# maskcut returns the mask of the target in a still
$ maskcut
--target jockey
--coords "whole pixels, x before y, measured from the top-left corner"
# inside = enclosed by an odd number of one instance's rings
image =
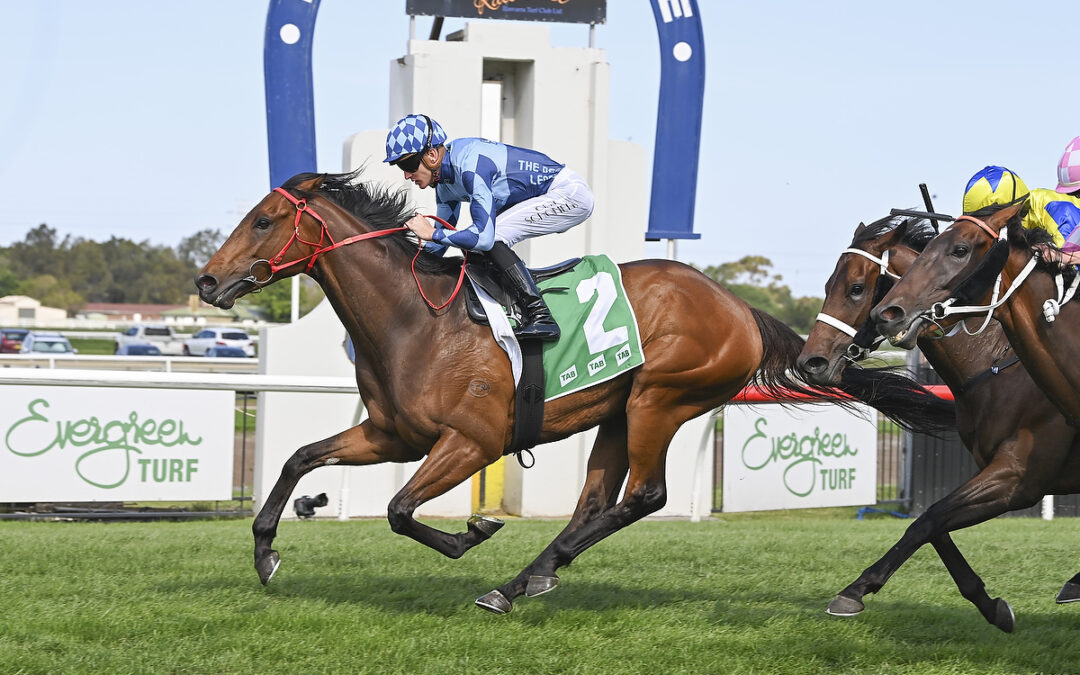
[[[425,114],[411,114],[398,121],[387,135],[385,161],[403,170],[405,178],[423,189],[435,186],[438,216],[456,226],[462,202],[468,202],[472,223],[466,228],[455,230],[433,225],[419,213],[404,224],[421,240],[426,251],[442,255],[448,246],[489,253],[512,297],[522,310],[523,318],[516,332],[519,338],[558,340],[559,329],[524,263],[510,248],[527,238],[565,231],[589,218],[593,209],[593,194],[583,178],[572,170],[536,151],[477,138],[462,138],[451,141],[440,125]]]
[[[1080,255],[1075,256],[1075,262],[1069,253],[1064,254],[1071,259],[1062,261],[1060,248],[1066,251],[1080,250],[1080,195],[1062,194],[1062,186],[1067,184],[1062,180],[1056,190],[1041,188],[1029,190],[1019,177],[1007,168],[996,166],[988,166],[975,174],[968,182],[963,199],[963,213],[972,213],[991,204],[1008,204],[1026,196],[1028,207],[1021,224],[1026,229],[1042,228],[1052,236],[1053,246],[1041,245],[1037,246],[1044,260],[1066,264],[1080,261]],[[1077,183],[1075,189],[1080,190],[1080,165],[1075,172]],[[1068,169],[1060,169],[1059,178],[1066,174]],[[1080,136],[1072,142],[1080,144]],[[1063,163],[1069,158],[1067,150]]]
[[[1057,170],[1058,176],[1058,185],[1055,190],[1080,204],[1080,136],[1076,136],[1067,146],[1059,162]],[[1080,264],[1080,227],[1076,227],[1068,237],[1062,251],[1055,251],[1046,247],[1041,247],[1049,250],[1041,250],[1044,260],[1061,265]]]

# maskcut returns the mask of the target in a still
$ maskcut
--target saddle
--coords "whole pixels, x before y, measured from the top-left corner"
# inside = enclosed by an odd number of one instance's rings
[[[504,289],[497,271],[486,256],[471,256],[466,263],[466,274],[472,282],[479,286],[507,310],[510,317],[519,325],[521,321],[520,310],[510,296]],[[529,268],[529,272],[537,283],[557,276],[576,267],[582,260],[579,256],[553,265],[537,269]],[[486,314],[472,286],[465,284],[465,299],[468,316],[477,324],[487,326],[489,322]],[[549,291],[568,289],[545,289]]]

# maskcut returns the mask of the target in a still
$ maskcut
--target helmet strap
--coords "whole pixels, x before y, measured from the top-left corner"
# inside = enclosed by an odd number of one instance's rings
[[[432,179],[433,183],[439,181],[440,175],[439,177],[445,147],[433,148],[436,152],[436,157],[434,162],[429,162],[428,150],[432,148],[426,148],[421,158],[421,162],[432,172]]]

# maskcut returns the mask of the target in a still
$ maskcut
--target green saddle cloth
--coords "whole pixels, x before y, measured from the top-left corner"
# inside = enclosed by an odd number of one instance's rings
[[[560,340],[544,344],[543,357],[546,377],[545,400],[549,401],[603,382],[644,363],[637,321],[622,284],[621,271],[606,255],[584,256],[580,263],[570,271],[537,284],[561,330]]]

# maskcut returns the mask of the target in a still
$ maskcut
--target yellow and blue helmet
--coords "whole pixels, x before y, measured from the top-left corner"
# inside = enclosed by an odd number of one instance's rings
[[[975,174],[968,182],[963,197],[963,213],[971,213],[990,205],[1011,203],[1027,195],[1029,190],[1020,177],[1008,169],[1000,166],[987,166]]]

